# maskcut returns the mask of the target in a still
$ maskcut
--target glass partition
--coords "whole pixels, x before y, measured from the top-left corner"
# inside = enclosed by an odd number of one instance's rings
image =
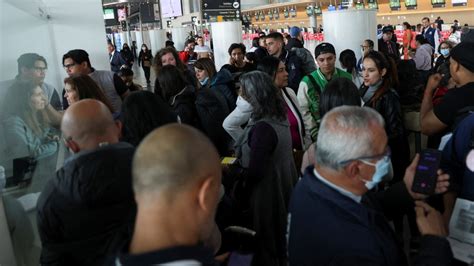
[[[2,37],[0,44],[0,165],[4,170],[4,175],[0,172],[0,184],[2,203],[0,207],[0,232],[9,231],[9,237],[3,234],[0,243],[0,265],[10,265],[14,256],[17,265],[39,265],[41,243],[36,224],[36,204],[41,192],[48,186],[48,181],[55,176],[56,169],[61,167],[68,153],[61,139],[60,120],[62,113],[62,103],[63,79],[67,76],[62,64],[62,55],[73,49],[83,49],[88,52],[93,66],[99,69],[109,69],[101,0],[80,0],[68,1],[67,5],[63,1],[51,0],[0,0],[0,33]],[[8,246],[13,247],[13,254],[8,254]]]

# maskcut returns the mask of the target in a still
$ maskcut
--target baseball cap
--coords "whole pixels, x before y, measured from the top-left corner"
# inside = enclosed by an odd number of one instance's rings
[[[394,30],[392,26],[385,26],[386,27],[383,27],[382,31],[383,33],[392,32],[393,34]]]
[[[452,59],[467,69],[471,72],[474,72],[474,42],[467,42],[463,41],[457,45],[451,50],[450,54]]]
[[[331,53],[335,55],[336,54],[335,49],[333,45],[329,43],[320,43],[315,49],[315,57],[316,59],[319,55],[327,53]]]

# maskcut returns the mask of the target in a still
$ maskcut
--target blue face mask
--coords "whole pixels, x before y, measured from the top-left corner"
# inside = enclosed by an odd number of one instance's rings
[[[210,77],[207,77],[203,79],[204,80],[199,81],[201,85],[204,85],[208,82],[209,78]]]
[[[449,49],[440,49],[440,53],[445,57],[447,57],[448,56],[450,52]]]
[[[390,158],[389,156],[385,156],[374,164],[363,160],[360,161],[368,165],[374,166],[376,168],[371,180],[369,181],[366,180],[362,180],[365,184],[368,190],[371,190],[383,180],[391,180],[393,177],[393,170]]]

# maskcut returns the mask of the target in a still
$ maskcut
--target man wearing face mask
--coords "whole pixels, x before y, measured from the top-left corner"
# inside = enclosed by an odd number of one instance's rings
[[[428,205],[420,201],[424,196],[410,191],[419,157],[418,155],[407,169],[403,180],[393,185],[387,190],[379,192],[370,191],[380,182],[391,177],[392,170],[383,119],[380,114],[370,108],[351,106],[341,106],[333,109],[324,116],[319,132],[315,155],[316,161],[315,166],[309,166],[293,192],[289,208],[288,252],[290,265],[408,265],[405,255],[386,219],[397,217],[415,206],[418,226],[422,235],[420,252],[411,265],[451,265],[452,255],[449,243],[445,238],[446,231],[441,215]],[[436,193],[444,193],[447,189],[449,176],[438,171]]]
[[[474,101],[474,52],[474,42],[461,42],[452,49],[450,53],[450,74],[457,87],[450,90],[445,94],[441,103],[433,107],[432,101],[433,95],[442,78],[441,74],[435,74],[430,77],[426,86],[420,112],[420,121],[422,133],[429,136],[447,129],[452,130],[469,112],[472,108]]]

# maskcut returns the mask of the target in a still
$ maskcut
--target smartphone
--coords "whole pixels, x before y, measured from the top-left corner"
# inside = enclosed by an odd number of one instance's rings
[[[430,149],[426,149],[421,152],[419,162],[417,166],[412,187],[412,191],[418,193],[429,195],[435,194],[435,190],[437,181],[437,171],[439,167],[441,156],[441,152],[438,150]]]

